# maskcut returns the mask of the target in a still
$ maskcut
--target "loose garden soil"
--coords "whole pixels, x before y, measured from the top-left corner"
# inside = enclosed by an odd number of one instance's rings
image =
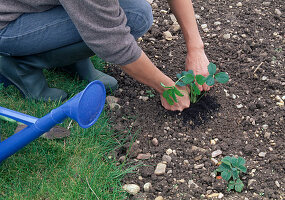
[[[224,85],[217,84],[211,90],[199,103],[182,112],[171,112],[166,110],[161,106],[158,94],[124,74],[119,67],[110,67],[111,74],[117,78],[121,88],[113,94],[119,99],[120,108],[112,112],[111,116],[116,131],[122,131],[129,127],[132,133],[137,133],[133,146],[127,156],[128,160],[140,165],[134,173],[127,175],[122,184],[137,184],[140,188],[140,192],[134,196],[130,194],[130,199],[154,199],[160,195],[165,199],[195,199],[217,197],[228,199],[285,199],[285,125],[284,121],[285,115],[284,97],[285,93],[285,9],[284,0],[270,0],[266,2],[258,0],[244,0],[239,3],[235,0],[206,0],[204,1],[194,1],[197,21],[209,60],[217,65],[220,71],[226,71],[230,76],[230,82]],[[186,49],[181,30],[174,30],[169,8],[166,0],[155,0],[152,4],[154,15],[154,24],[150,31],[142,37],[139,43],[142,48],[160,70],[176,80],[175,75],[184,70],[184,64],[186,53]],[[217,167],[212,158],[212,151],[221,150],[222,154],[213,158],[219,161],[225,156],[240,156],[246,159],[247,174],[242,174],[242,180],[245,185],[243,193],[227,192],[225,182],[216,179],[212,173]],[[154,173],[158,163],[162,163],[164,159],[166,166],[166,171],[159,176]],[[121,161],[128,151],[126,146],[120,149],[116,154],[117,159]],[[162,34],[169,30],[172,34],[172,40],[166,40]],[[152,186],[150,190],[144,191],[144,184],[149,182]]]

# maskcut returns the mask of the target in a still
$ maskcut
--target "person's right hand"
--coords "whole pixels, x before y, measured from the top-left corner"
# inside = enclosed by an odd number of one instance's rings
[[[162,105],[165,109],[173,111],[183,111],[185,109],[190,107],[190,103],[189,92],[188,92],[186,87],[180,87],[176,86],[179,91],[185,96],[181,97],[177,96],[177,97],[178,102],[176,103],[175,101],[173,105],[170,105],[162,95],[163,94],[160,94],[161,102]]]

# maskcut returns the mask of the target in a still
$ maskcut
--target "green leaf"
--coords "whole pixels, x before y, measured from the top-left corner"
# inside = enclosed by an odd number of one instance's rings
[[[201,92],[198,87],[195,83],[192,83],[191,85],[193,88],[193,92],[194,90],[195,95],[200,95],[201,93]]]
[[[212,63],[211,62],[208,66],[208,71],[210,75],[214,75],[216,72],[216,65]]]
[[[186,71],[182,71],[181,75],[184,76],[189,73]]]
[[[174,103],[172,99],[170,98],[169,93],[168,91],[170,90],[165,90],[163,93],[163,97],[165,98],[168,103],[168,104],[173,105]]]
[[[183,74],[179,73],[175,75],[177,76],[176,77],[179,79],[183,76],[181,75]]]
[[[221,161],[221,162],[226,164],[227,165],[231,167],[232,165],[231,166],[232,160],[233,159],[229,156],[224,157]]]
[[[235,189],[237,192],[241,192],[244,186],[244,185],[240,179],[238,179],[235,184]]]
[[[241,172],[246,173],[247,169],[245,166],[239,166],[240,171],[243,171]]]
[[[176,97],[174,89],[170,89],[172,90],[169,90],[169,96],[171,96],[173,100],[177,103],[178,101]]]
[[[220,168],[224,171],[231,171],[231,166],[228,165],[224,163],[223,163],[218,167]]]
[[[180,81],[175,84],[182,87],[187,85],[187,84],[181,81]]]
[[[194,75],[194,74],[193,70],[188,70],[187,73],[190,74]]]
[[[246,162],[244,158],[240,157],[238,157],[238,166],[241,167],[239,166],[244,166],[245,162]]]
[[[238,159],[234,157],[232,157],[231,160],[231,162],[234,167],[238,167]]]
[[[174,86],[174,91],[177,96],[183,97],[184,95],[175,87]]]
[[[229,181],[228,186],[228,191],[229,191],[233,189],[234,189],[235,185],[235,181]]]
[[[229,80],[229,75],[228,74],[224,72],[221,72],[215,75],[215,80],[216,78],[217,82],[222,83],[227,83]]]
[[[194,80],[194,75],[192,74],[187,74],[183,77],[185,78],[180,79],[186,84],[189,84],[193,82]]]
[[[202,75],[196,75],[196,77],[195,77],[197,82],[199,85],[203,85],[205,83],[206,79],[207,78]]]
[[[206,83],[209,87],[210,86],[214,85],[215,81],[213,76],[211,75],[209,75],[206,79]]]
[[[239,178],[239,174],[236,168],[232,168],[236,170],[233,170],[232,174],[233,176],[234,181],[235,180]]]
[[[232,174],[230,172],[224,171],[221,173],[222,178],[227,181],[229,181],[229,180],[232,176]]]

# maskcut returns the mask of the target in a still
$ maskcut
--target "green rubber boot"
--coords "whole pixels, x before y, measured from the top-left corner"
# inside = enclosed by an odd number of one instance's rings
[[[67,98],[67,94],[62,90],[54,88],[49,88],[46,81],[44,76],[42,70],[46,68],[50,68],[60,66],[67,66],[75,63],[78,61],[88,58],[94,54],[86,45],[84,42],[80,42],[74,44],[56,49],[46,52],[38,54],[26,56],[19,57],[15,57],[5,56],[0,57],[0,73],[4,78],[8,80],[18,88],[23,94],[27,98],[46,101],[51,100],[63,100]]]
[[[50,100],[54,101],[55,100],[63,100],[67,98],[67,94],[62,90],[54,88],[49,88],[43,74],[42,69],[32,67],[27,64],[23,60],[8,56],[2,56],[0,59],[0,73],[8,80],[18,88],[26,98],[46,101]]]
[[[94,68],[94,67],[90,59],[88,58],[77,62],[74,64],[64,67],[65,70],[78,74],[79,78],[83,80],[87,80],[89,82],[93,82],[91,81],[97,80],[101,81],[104,85],[106,90],[106,93],[110,93],[109,94],[116,90],[118,88],[118,84],[117,80],[113,77],[106,74]]]

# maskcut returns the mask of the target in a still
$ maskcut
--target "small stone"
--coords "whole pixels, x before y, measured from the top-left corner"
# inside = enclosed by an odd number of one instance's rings
[[[203,29],[207,28],[207,24],[202,24],[201,27]]]
[[[198,20],[201,18],[200,15],[196,14],[195,13],[195,18]]]
[[[112,96],[107,96],[106,99],[107,104],[114,103],[118,103],[119,102],[119,98]]]
[[[268,77],[266,76],[262,76],[261,80],[264,81],[268,80]]]
[[[174,23],[178,23],[176,18],[174,14],[170,14],[169,16],[170,16],[172,22]]]
[[[145,160],[150,158],[151,156],[151,154],[149,153],[145,153],[147,154],[138,154],[137,159],[140,160]]]
[[[212,139],[211,141],[210,139],[210,144],[213,145],[217,144],[216,143],[216,141]]]
[[[126,160],[126,156],[122,156],[119,158],[119,162],[122,163]]]
[[[223,193],[219,193],[218,198],[221,199],[224,197]]]
[[[166,164],[162,163],[158,163],[158,164],[155,170],[154,174],[157,175],[161,175],[165,174],[166,170]]]
[[[249,187],[255,182],[257,181],[254,179],[250,179],[248,182],[248,187]]]
[[[215,165],[219,164],[218,163],[218,160],[214,159],[216,158],[211,158],[212,163]]]
[[[145,192],[150,192],[151,191],[152,185],[149,181],[148,183],[145,183],[143,187]]]
[[[209,195],[207,195],[207,198],[217,198],[219,195],[219,193],[213,193]]]
[[[265,6],[268,6],[272,3],[270,2],[263,2],[262,4]]]
[[[277,181],[275,181],[275,185],[279,188],[280,188],[280,183]]]
[[[163,161],[168,162],[166,163],[171,163],[172,158],[168,155],[163,155],[162,160]]]
[[[213,25],[217,26],[221,25],[221,22],[219,21],[217,21],[213,23],[215,24]]]
[[[163,32],[163,35],[166,40],[170,41],[174,38],[173,37],[170,31],[167,31]]]
[[[145,96],[139,96],[139,100],[140,99],[144,101],[146,101],[150,98],[149,97]]]
[[[263,124],[265,125],[262,125],[263,130],[267,130],[268,129],[268,125],[267,124]]]
[[[153,0],[147,0],[148,3],[151,4],[153,3]]]
[[[157,138],[153,138],[152,140],[152,144],[155,146],[158,146],[159,143]]]
[[[185,183],[185,179],[181,179],[176,182],[180,183]]]
[[[242,3],[240,2],[239,2],[235,5],[238,7],[242,7]]]
[[[123,187],[124,190],[130,194],[135,195],[140,191],[140,187],[138,185],[134,184],[125,184]]]
[[[177,32],[177,31],[181,30],[181,28],[179,24],[173,24],[171,27],[171,28],[173,32]]]
[[[264,137],[268,139],[270,138],[271,134],[270,132],[265,132]]]
[[[183,163],[185,165],[189,165],[189,161],[188,160],[184,160]]]
[[[285,100],[285,94],[283,97],[282,95],[282,100]]]
[[[243,108],[243,105],[241,104],[239,104],[235,106],[239,109]]]
[[[261,152],[257,155],[260,157],[265,157],[266,156],[266,152]]]
[[[194,164],[194,169],[200,169],[204,167],[204,164]]]
[[[154,199],[156,200],[163,200],[165,199],[161,196],[159,196]]]
[[[191,188],[191,187],[198,188],[199,187],[196,183],[195,184],[193,180],[189,180],[188,183],[188,187]]]
[[[153,2],[155,3],[152,3],[152,7],[153,9],[157,9],[158,7],[157,3]]]
[[[275,12],[278,16],[281,16],[282,15],[281,11],[277,8],[276,7]]]
[[[171,149],[167,149],[166,152],[167,155],[169,155],[173,153],[173,150]]]
[[[222,151],[221,150],[217,150],[213,152],[212,153],[212,157],[214,158],[222,154]]]
[[[223,37],[225,39],[230,39],[231,35],[229,34],[224,34]]]

